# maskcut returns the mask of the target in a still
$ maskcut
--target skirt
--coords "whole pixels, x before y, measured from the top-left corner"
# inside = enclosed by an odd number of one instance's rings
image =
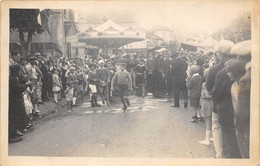
[[[203,99],[201,103],[202,103],[201,108],[201,116],[206,117],[211,117],[212,116],[213,106],[213,101],[208,99]]]
[[[193,107],[199,107],[200,103],[200,98],[190,98],[190,106]]]
[[[52,91],[55,92],[59,92],[61,90],[60,87],[54,86],[56,87],[52,87]]]

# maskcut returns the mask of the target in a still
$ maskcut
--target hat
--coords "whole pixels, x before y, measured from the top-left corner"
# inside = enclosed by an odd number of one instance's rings
[[[28,58],[23,56],[21,58],[20,56],[20,61],[24,60],[28,60]]]
[[[34,53],[34,56],[37,57],[41,57],[41,54],[39,53]]]
[[[232,48],[235,44],[231,41],[227,40],[222,40],[215,46],[214,50],[226,55],[230,55],[230,52]]]
[[[77,68],[73,67],[70,67],[70,70],[75,70]]]
[[[252,61],[248,62],[245,66],[246,71],[248,71],[251,67],[251,62]]]
[[[102,59],[98,61],[98,64],[104,63],[104,59],[103,61]]]
[[[198,73],[200,69],[199,66],[195,65],[192,65],[190,68],[191,73],[193,74]]]
[[[250,56],[251,50],[251,40],[245,40],[247,41],[243,41],[236,44],[231,50],[231,54],[239,56]]]
[[[33,61],[38,59],[37,58],[33,56],[29,58],[29,61]]]
[[[94,67],[96,66],[94,64],[90,64],[89,67],[89,68]]]

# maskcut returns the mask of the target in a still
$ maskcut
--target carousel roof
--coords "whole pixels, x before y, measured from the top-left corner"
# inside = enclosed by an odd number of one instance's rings
[[[118,25],[112,21],[111,20],[107,20],[106,22],[99,26],[94,29],[92,29],[91,28],[91,32],[95,32],[91,34],[89,30],[84,32],[78,35],[78,40],[79,42],[83,42],[89,45],[96,46],[102,48],[118,48],[122,46],[126,45],[130,43],[144,40],[144,38],[140,37],[138,33],[129,34],[128,31],[130,30]]]

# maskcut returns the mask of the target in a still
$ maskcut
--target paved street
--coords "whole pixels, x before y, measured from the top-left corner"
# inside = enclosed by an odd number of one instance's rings
[[[213,158],[215,155],[213,143],[208,147],[201,145],[197,142],[205,138],[205,127],[203,123],[194,124],[189,121],[192,115],[191,108],[184,109],[182,103],[181,108],[171,108],[170,105],[173,102],[166,99],[158,99],[148,96],[144,99],[140,97],[135,97],[130,97],[131,105],[128,112],[122,113],[121,107],[120,103],[107,107],[90,108],[90,103],[86,102],[76,108],[75,112],[63,111],[53,114],[40,121],[39,124],[35,125],[33,130],[24,136],[24,140],[21,142],[9,144],[9,155],[30,156],[43,156],[100,157],[162,157],[185,158]]]

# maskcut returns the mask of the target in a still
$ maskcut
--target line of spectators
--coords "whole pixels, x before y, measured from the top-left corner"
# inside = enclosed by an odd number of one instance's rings
[[[174,52],[170,51],[156,52],[151,52],[146,55],[140,52],[127,54],[120,54],[116,56],[108,56],[102,55],[96,56],[87,56],[83,59],[68,59],[63,57],[54,59],[37,53],[28,58],[21,57],[16,53],[11,53],[10,66],[9,91],[9,142],[13,142],[20,141],[24,131],[32,126],[31,122],[34,116],[39,116],[38,104],[49,101],[53,97],[53,102],[58,103],[61,98],[65,96],[70,112],[80,102],[84,102],[84,96],[89,96],[91,107],[97,107],[103,105],[109,106],[113,100],[113,96],[117,94],[121,97],[124,112],[130,103],[126,96],[128,90],[135,89],[136,95],[144,97],[148,92],[152,93],[155,98],[168,97],[174,97],[174,103],[171,107],[180,107],[180,98],[183,99],[184,107],[188,107],[188,100],[194,112],[191,122],[196,122],[204,120],[206,123],[206,139],[198,143],[205,145],[210,145],[210,140],[214,141],[214,145],[216,153],[216,158],[249,158],[249,126],[250,104],[251,67],[249,63],[251,59],[250,41],[246,41],[236,44],[225,40],[219,42],[216,48],[216,52],[211,52],[207,54],[200,54],[184,51]],[[115,85],[119,82],[123,84],[119,86]],[[121,79],[126,77],[130,79],[125,80]],[[101,104],[98,103],[99,95]],[[212,132],[214,138],[210,138]]]

